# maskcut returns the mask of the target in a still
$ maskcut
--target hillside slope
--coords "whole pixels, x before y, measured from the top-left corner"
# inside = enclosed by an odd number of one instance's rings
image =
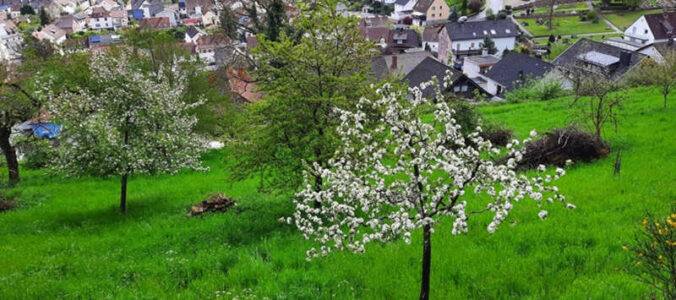
[[[0,215],[0,299],[69,297],[102,298],[190,298],[223,297],[289,299],[414,299],[418,296],[421,248],[419,231],[410,245],[400,242],[384,245],[371,245],[364,256],[340,253],[310,262],[305,262],[305,251],[310,245],[291,226],[278,224],[277,218],[290,214],[292,209],[287,197],[257,191],[255,181],[232,184],[226,183],[227,165],[223,161],[224,153],[212,152],[205,159],[211,170],[207,172],[184,172],[176,176],[136,177],[130,181],[128,214],[124,217],[117,212],[118,180],[80,179],[74,180],[48,176],[42,171],[25,171],[25,180],[7,193],[16,196],[23,208]],[[624,149],[621,176],[613,176],[613,156],[590,164],[573,166],[557,185],[579,209],[569,210],[560,205],[548,205],[549,217],[545,222],[537,217],[538,208],[530,201],[519,202],[505,225],[492,235],[486,232],[487,216],[471,220],[469,235],[452,237],[450,222],[441,223],[433,237],[431,299],[501,298],[635,299],[647,297],[649,290],[624,272],[627,260],[621,246],[630,239],[646,212],[665,214],[676,197],[676,102],[667,110],[661,109],[661,97],[654,88],[641,88],[630,91],[618,135],[607,129],[611,147]],[[552,127],[567,125],[566,98],[555,101],[487,106],[480,109],[490,121],[503,121],[523,139],[532,128],[542,132]],[[187,207],[213,192],[225,192],[237,199],[240,204],[228,213],[195,218],[186,218]]]

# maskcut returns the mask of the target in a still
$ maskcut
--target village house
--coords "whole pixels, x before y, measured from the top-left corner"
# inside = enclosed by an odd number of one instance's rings
[[[439,31],[441,30],[441,26],[428,26],[423,30],[422,39],[422,45],[423,49],[428,50],[434,53],[438,53],[439,38]]]
[[[476,78],[480,76],[485,75],[488,70],[500,61],[500,58],[493,55],[480,55],[478,56],[469,56],[464,58],[462,65],[462,72],[472,79]]]
[[[213,1],[209,0],[185,0],[185,14],[190,18],[202,18],[206,13],[212,9],[214,5]]]
[[[193,26],[188,26],[186,30],[185,38],[184,39],[186,43],[189,43],[196,44],[198,39],[203,36],[207,34],[197,27]]]
[[[471,80],[461,72],[450,67],[440,62],[432,57],[426,57],[405,76],[402,81],[408,83],[409,87],[419,87],[421,83],[429,82],[434,76],[440,84],[446,80],[450,83],[443,92],[447,94],[452,94],[456,96],[468,99],[475,99],[475,93],[487,94],[482,88]],[[433,86],[429,86],[421,90],[423,97],[429,97],[435,95],[435,90]]]
[[[456,60],[466,56],[481,55],[484,38],[488,37],[492,39],[497,49],[496,55],[500,56],[505,50],[513,50],[519,33],[515,24],[510,20],[506,19],[504,20],[494,20],[471,22],[448,22],[439,32],[439,60],[450,64]]]
[[[23,40],[22,35],[13,21],[9,20],[4,21],[0,22],[0,60],[12,60],[17,59],[21,57],[21,51]]]
[[[130,10],[139,10],[143,11],[143,17],[146,18],[155,17],[157,13],[158,13],[164,10],[164,6],[161,0],[132,0]]]
[[[639,44],[649,44],[665,42],[676,39],[676,12],[663,12],[665,13],[649,14],[642,16],[626,29],[624,33],[625,38],[623,39]]]
[[[389,35],[390,29],[386,27],[366,27],[362,28],[359,28],[360,35],[368,40],[373,42],[381,48],[386,48],[388,43],[387,43]]]
[[[42,30],[32,32],[32,36],[39,40],[46,40],[53,44],[59,45],[63,43],[66,39],[66,32],[53,24],[50,24],[42,28]]]
[[[89,21],[88,28],[95,30],[107,29],[114,30],[113,21],[109,11],[106,10],[102,7],[95,7],[92,12],[89,16]]]
[[[170,27],[174,27],[178,26],[178,16],[176,12],[165,8],[166,9],[156,14],[155,17],[162,18],[167,18],[169,19]]]
[[[375,79],[379,81],[392,76],[404,77],[410,73],[416,66],[426,58],[432,56],[431,52],[421,51],[405,53],[387,55],[381,55],[373,58],[371,64],[371,72]]]
[[[140,20],[138,20],[139,27],[143,29],[151,29],[156,30],[167,29],[171,28],[171,26],[170,19],[166,17],[153,17],[151,18],[144,18]]]
[[[421,26],[424,26],[436,23],[445,22],[447,21],[450,15],[450,9],[448,5],[445,0],[417,0],[417,3],[413,6],[413,10],[411,14],[413,20],[413,24]]]
[[[541,79],[550,80],[555,80],[562,83],[566,87],[566,83],[555,69],[553,65],[542,60],[522,53],[510,52],[504,56],[482,76],[486,81],[486,91],[492,95],[502,97],[505,92],[510,92],[524,86],[530,80],[537,80]]]
[[[412,29],[407,29],[399,28],[397,29],[393,29],[388,32],[387,46],[387,50],[389,53],[402,52],[408,49],[417,48],[421,48],[421,43],[420,38],[418,32]]]
[[[229,43],[229,39],[225,35],[219,34],[212,35],[203,35],[197,39],[196,47],[196,51],[200,60],[207,64],[211,64],[215,63],[215,55],[216,50],[227,47]]]
[[[642,54],[604,43],[582,38],[558,56],[552,63],[565,73],[569,73],[580,71],[591,74],[604,76],[611,80],[618,80],[639,64],[646,56]]]
[[[77,21],[73,15],[66,15],[61,17],[54,22],[54,25],[60,29],[65,31],[67,35],[68,34],[71,34],[75,32],[79,32],[83,30],[83,29]]]

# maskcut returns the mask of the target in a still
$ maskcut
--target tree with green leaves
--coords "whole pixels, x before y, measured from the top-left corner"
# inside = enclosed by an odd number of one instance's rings
[[[487,51],[489,55],[490,54],[492,55],[496,53],[497,53],[498,49],[496,47],[494,42],[490,37],[486,36],[483,41],[481,45],[481,48]]]
[[[186,78],[178,66],[174,67],[175,78],[171,79],[162,72],[146,72],[143,63],[127,50],[102,54],[94,54],[90,61],[92,85],[76,87],[74,91],[66,91],[55,95],[48,86],[45,91],[50,111],[58,123],[63,125],[56,168],[70,175],[117,176],[121,177],[120,212],[126,212],[127,184],[129,177],[138,174],[175,173],[184,168],[200,169],[199,155],[203,148],[202,143],[193,130],[197,120],[190,112],[199,103],[186,103],[183,99]]]
[[[642,62],[637,68],[632,71],[628,77],[629,84],[630,83],[641,85],[653,85],[658,86],[663,97],[663,108],[667,109],[667,99],[672,90],[676,85],[676,51],[669,51],[658,61],[647,59]]]
[[[40,9],[39,16],[41,26],[45,26],[51,23],[51,19],[44,7],[43,7]]]
[[[239,32],[242,31],[251,34],[265,33],[268,39],[273,41],[277,41],[281,32],[287,31],[289,26],[285,9],[285,3],[281,0],[254,0],[250,1],[240,1],[244,14],[240,15],[236,13],[228,6],[223,7],[220,14],[220,26],[222,31],[231,38],[235,38],[239,36]],[[240,23],[240,17],[245,17],[250,23]],[[259,10],[265,11],[263,16],[259,15]]]
[[[312,170],[307,167],[316,164],[324,167],[337,148],[335,129],[338,123],[333,109],[339,108],[350,110],[356,106],[358,99],[371,91],[370,62],[374,45],[361,36],[357,29],[358,19],[341,15],[335,9],[337,0],[317,2],[313,8],[301,6],[301,17],[293,23],[296,29],[306,33],[298,41],[282,32],[279,41],[271,41],[264,35],[259,35],[259,46],[254,49],[255,62],[259,63],[254,73],[259,90],[265,94],[263,101],[251,107],[251,131],[245,132],[237,147],[233,177],[237,180],[259,175],[262,183],[268,183],[291,190],[296,190],[301,182],[303,170]],[[321,174],[313,174],[315,189],[322,190]]]
[[[41,103],[37,97],[25,86],[27,80],[16,70],[16,66],[6,65],[2,65],[0,69],[0,148],[4,154],[7,163],[10,185],[20,181],[19,168],[15,145],[12,144],[10,138],[12,131],[12,127],[37,115]]]
[[[20,14],[23,15],[35,15],[35,11],[31,5],[25,4],[20,9]]]

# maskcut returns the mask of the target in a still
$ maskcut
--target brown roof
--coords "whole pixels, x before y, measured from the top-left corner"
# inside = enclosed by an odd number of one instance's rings
[[[102,7],[95,7],[90,15],[91,18],[99,18],[110,17],[110,16],[109,12]]]
[[[245,100],[252,103],[260,101],[260,100],[264,93],[258,91],[256,86],[252,77],[243,70],[241,69],[230,69],[227,71],[229,83],[231,91],[241,97]]]
[[[371,17],[362,19],[359,24],[359,27],[388,27],[388,22],[389,18],[386,16],[377,16],[375,17]]]
[[[139,25],[141,28],[152,29],[165,29],[170,28],[170,19],[167,17],[156,17],[152,18],[145,18],[138,20]]]
[[[665,39],[676,36],[676,12],[666,12],[668,13],[649,14],[644,16],[656,40],[657,39]]]
[[[426,13],[432,4],[433,4],[434,0],[420,0],[414,5],[413,10],[414,11],[424,13]]]
[[[384,38],[386,42],[390,31],[389,28],[383,27],[363,27],[359,29],[360,31],[360,35],[371,41],[375,41],[377,42]]]
[[[428,42],[438,42],[438,38],[439,32],[443,26],[436,25],[438,26],[426,26],[423,32],[423,41]]]

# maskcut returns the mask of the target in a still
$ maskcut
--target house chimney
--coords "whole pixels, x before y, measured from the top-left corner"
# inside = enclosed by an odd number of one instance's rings
[[[392,70],[396,70],[398,67],[398,60],[396,55],[393,55],[392,57],[391,68]]]
[[[624,66],[629,66],[629,65],[631,61],[632,54],[633,53],[624,51],[620,53],[620,64]]]

